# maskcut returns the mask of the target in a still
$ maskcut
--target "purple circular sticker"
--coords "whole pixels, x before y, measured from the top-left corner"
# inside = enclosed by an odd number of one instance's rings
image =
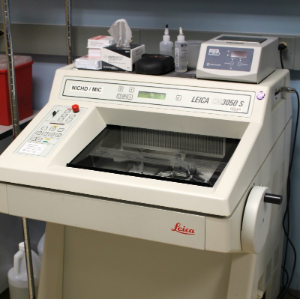
[[[257,91],[256,98],[259,100],[263,100],[265,97],[265,93],[263,91],[259,91],[258,93]]]

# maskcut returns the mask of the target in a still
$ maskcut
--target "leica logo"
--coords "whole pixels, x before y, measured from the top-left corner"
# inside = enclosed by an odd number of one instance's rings
[[[195,235],[195,231],[192,229],[186,228],[185,226],[181,226],[181,223],[177,223],[173,229],[170,230],[183,234],[188,235]]]

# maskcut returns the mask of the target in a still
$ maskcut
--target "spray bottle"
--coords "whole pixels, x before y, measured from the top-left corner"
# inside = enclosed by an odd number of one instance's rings
[[[174,42],[170,41],[170,38],[168,26],[167,24],[166,26],[163,37],[163,41],[160,42],[160,54],[165,55],[173,56],[173,43]]]
[[[177,40],[175,43],[175,71],[178,72],[186,72],[187,70],[187,42],[185,41],[185,37],[183,33],[181,26],[179,29],[179,35],[177,36]]]

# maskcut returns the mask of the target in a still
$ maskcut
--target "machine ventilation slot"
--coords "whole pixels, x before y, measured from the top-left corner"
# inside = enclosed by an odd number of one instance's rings
[[[280,251],[279,244],[274,253],[273,262],[273,269],[274,269],[278,266],[280,258],[279,260],[279,253]]]
[[[278,180],[279,176],[279,172],[277,168],[277,171],[274,173],[271,184],[271,192],[278,193],[279,190],[278,189],[279,185],[278,187],[279,183]]]
[[[279,178],[280,182],[278,183],[282,184],[284,183],[285,173],[285,161],[283,161],[280,167],[280,174]]]
[[[266,279],[265,283],[267,284],[270,278],[271,278],[272,270],[272,259],[270,259],[270,261],[268,263],[266,270]]]
[[[155,130],[138,128],[126,127],[122,127],[122,143],[123,147],[143,147],[148,149],[161,150],[186,151],[184,152],[206,155],[204,156],[218,157],[223,158],[225,155],[225,138],[209,136],[190,134]]]

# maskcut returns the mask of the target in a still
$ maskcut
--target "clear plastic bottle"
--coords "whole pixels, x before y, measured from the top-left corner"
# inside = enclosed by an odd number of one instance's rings
[[[160,42],[160,54],[165,55],[173,56],[173,43],[174,42],[170,41],[170,38],[168,26],[167,24],[165,30],[163,37],[163,41]]]
[[[24,242],[19,244],[19,250],[14,256],[14,267],[8,271],[8,277],[10,297],[12,299],[29,299],[28,281],[27,272]],[[32,258],[34,278],[36,293],[38,293],[39,280],[41,264],[38,255],[34,251],[30,251],[32,252]]]
[[[175,43],[175,71],[178,72],[186,72],[187,70],[187,41],[185,41],[185,37],[182,31],[182,29],[180,26],[179,31],[179,35],[177,36],[177,40]]]

